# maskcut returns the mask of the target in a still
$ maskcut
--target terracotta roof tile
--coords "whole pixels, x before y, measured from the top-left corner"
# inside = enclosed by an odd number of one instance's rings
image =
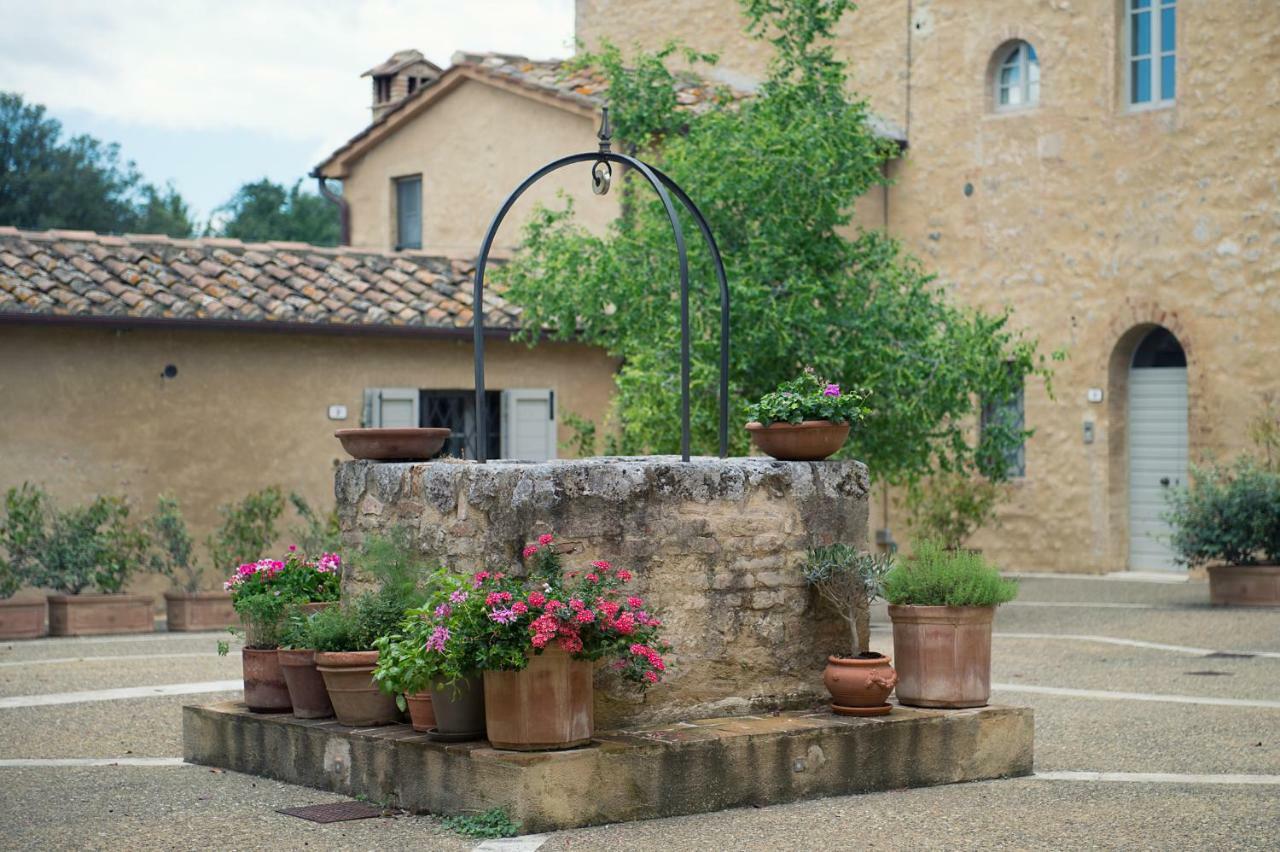
[[[228,239],[175,240],[156,236],[109,236],[83,232],[28,232],[0,226],[0,314],[47,316],[161,317],[365,326],[402,325],[455,329],[470,327],[473,261],[416,254],[395,255],[345,248],[329,249],[296,243],[251,245]],[[520,313],[496,292],[485,293],[485,324],[513,331]]]

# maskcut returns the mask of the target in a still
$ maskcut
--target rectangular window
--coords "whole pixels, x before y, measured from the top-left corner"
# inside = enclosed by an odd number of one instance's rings
[[[1025,428],[1025,405],[1023,388],[1019,387],[1014,395],[1003,400],[984,402],[981,414],[981,427],[984,433],[993,429],[998,429],[1019,435],[1017,443],[1006,451],[1004,457],[1007,477],[1025,477],[1025,439],[1021,435]]]
[[[441,456],[471,459],[476,458],[477,440],[484,439],[486,458],[516,458],[527,461],[544,461],[557,457],[554,411],[554,391],[547,389],[518,389],[486,392],[485,423],[482,429],[477,422],[474,390],[460,389],[370,388],[365,390],[362,425],[370,427],[399,427],[418,426],[450,429],[451,433],[441,452]]]
[[[396,249],[420,249],[422,245],[422,182],[421,175],[395,179],[396,211]]]
[[[1147,106],[1174,102],[1176,93],[1176,0],[1126,0],[1126,56],[1127,94],[1130,106]]]

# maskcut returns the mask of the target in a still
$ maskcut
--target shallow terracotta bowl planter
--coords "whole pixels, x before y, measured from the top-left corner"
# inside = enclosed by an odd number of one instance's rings
[[[0,640],[37,638],[45,635],[47,604],[44,598],[36,599],[0,600]]]
[[[452,433],[449,428],[429,428],[407,427],[403,428],[366,428],[337,430],[334,434],[348,453],[356,459],[387,461],[427,461],[438,453]]]
[[[797,424],[777,422],[767,427],[758,422],[752,421],[746,425],[752,441],[760,450],[776,459],[786,461],[815,461],[825,459],[839,450],[847,439],[851,424],[821,420],[815,421],[807,420]]]
[[[140,633],[154,632],[153,598],[143,595],[110,594],[81,594],[77,595],[48,595],[49,634],[53,636],[71,636]]]
[[[897,682],[897,676],[888,656],[876,654],[868,657],[843,657],[829,656],[823,679],[826,686],[832,697],[831,710],[837,714],[863,717],[885,715],[893,708],[886,702]]]
[[[243,683],[244,701],[250,710],[256,712],[288,712],[291,708],[291,701],[276,649],[263,649],[243,648],[242,653]]]
[[[590,661],[575,660],[558,646],[553,645],[530,657],[529,664],[521,671],[484,671],[485,721],[488,739],[495,748],[525,751],[574,748],[589,743],[593,734],[593,667]]]
[[[239,619],[233,608],[230,593],[223,591],[192,592],[165,592],[167,629],[171,632],[180,632],[222,629],[235,624]]]
[[[1213,565],[1208,567],[1210,597],[1211,603],[1215,605],[1280,607],[1280,565],[1263,564],[1259,565]]]
[[[394,697],[379,689],[371,675],[378,659],[378,651],[359,651],[355,652],[317,652],[315,656],[317,667],[322,676],[338,722],[343,725],[357,727],[391,724],[399,721],[399,710]]]
[[[322,676],[316,666],[314,649],[279,649],[277,654],[292,708],[293,715],[297,718],[307,719],[328,718],[335,714]]]
[[[990,698],[991,634],[995,607],[907,606],[891,605],[887,609],[893,625],[894,654],[898,676],[897,695],[899,702],[905,705],[935,708],[965,708],[986,706]]]

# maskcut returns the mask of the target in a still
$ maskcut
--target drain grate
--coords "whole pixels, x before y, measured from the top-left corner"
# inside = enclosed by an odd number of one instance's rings
[[[278,813],[297,817],[319,823],[329,823],[378,817],[383,813],[381,809],[375,808],[360,802],[350,801],[307,806],[277,810]]]

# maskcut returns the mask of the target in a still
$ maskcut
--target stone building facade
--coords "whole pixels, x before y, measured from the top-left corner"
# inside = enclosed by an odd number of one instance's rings
[[[998,524],[971,541],[1009,569],[1075,571],[1173,568],[1161,540],[1163,483],[1185,481],[1188,463],[1233,454],[1249,446],[1248,425],[1280,383],[1280,3],[1250,0],[870,0],[842,20],[836,45],[873,110],[906,130],[907,150],[889,167],[893,183],[875,205],[885,228],[932,268],[957,299],[987,309],[1014,308],[1013,324],[1068,359],[1056,367],[1052,397],[1042,382],[1028,382],[1022,403],[1025,424],[1034,430]],[[721,74],[750,79],[763,75],[770,47],[746,37],[736,0],[577,0],[577,37],[590,48],[604,40],[653,48],[673,38],[720,55]],[[889,501],[874,500],[872,524],[904,537],[899,514]]]

